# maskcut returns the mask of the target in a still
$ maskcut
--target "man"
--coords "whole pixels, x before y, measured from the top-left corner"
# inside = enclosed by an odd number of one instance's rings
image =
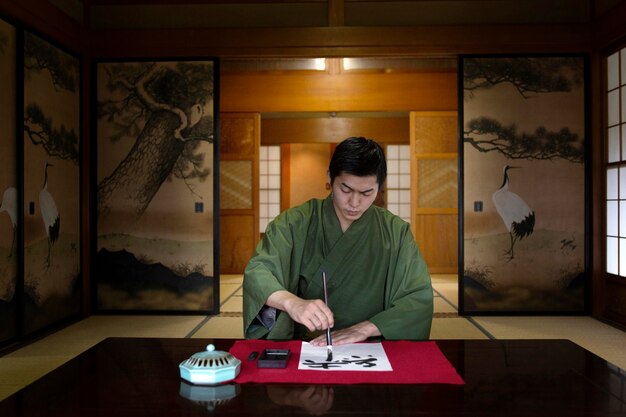
[[[332,193],[324,200],[313,199],[302,205],[285,211],[269,224],[265,234],[246,268],[244,276],[244,330],[246,338],[291,339],[295,338],[310,339],[313,345],[324,346],[327,340],[321,332],[330,326],[334,345],[354,343],[378,336],[388,339],[428,340],[432,321],[433,295],[429,272],[412,235],[409,224],[385,209],[372,205],[386,178],[386,164],[382,148],[374,141],[363,138],[349,138],[338,145],[331,159],[328,175]],[[322,274],[327,275],[328,305],[324,304]]]

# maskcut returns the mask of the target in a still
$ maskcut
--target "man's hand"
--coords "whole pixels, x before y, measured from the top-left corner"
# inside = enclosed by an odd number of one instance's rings
[[[376,325],[369,321],[364,321],[347,328],[336,331],[331,333],[333,345],[337,345],[360,342],[365,340],[370,337],[380,336],[381,334]],[[322,335],[310,341],[310,343],[315,346],[326,346],[326,335]]]
[[[303,325],[310,331],[323,330],[334,325],[334,317],[332,312],[324,302],[320,299],[312,300],[304,300],[287,291],[277,291],[270,295],[266,303],[268,306],[273,307],[286,312],[294,321]]]

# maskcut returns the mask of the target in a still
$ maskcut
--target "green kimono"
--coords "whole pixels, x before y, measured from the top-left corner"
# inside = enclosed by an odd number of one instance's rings
[[[425,340],[429,338],[433,311],[433,294],[429,272],[412,235],[409,224],[385,209],[373,205],[343,233],[330,196],[324,200],[314,199],[282,213],[268,225],[266,232],[245,270],[243,288],[244,333],[246,338],[291,339],[304,337],[307,331],[305,327],[292,321],[287,313],[279,312],[265,305],[267,298],[277,290],[286,290],[304,299],[323,299],[322,270],[326,273],[329,308],[333,311],[335,322],[334,331],[368,320],[375,324],[385,339]]]

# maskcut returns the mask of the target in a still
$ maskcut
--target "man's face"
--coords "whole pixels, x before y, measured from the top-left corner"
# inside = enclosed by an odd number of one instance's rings
[[[376,198],[378,191],[378,185],[376,175],[362,177],[344,173],[336,176],[332,185],[333,199],[333,204],[341,225],[343,231],[345,232],[352,222],[359,219],[366,210],[372,205]]]

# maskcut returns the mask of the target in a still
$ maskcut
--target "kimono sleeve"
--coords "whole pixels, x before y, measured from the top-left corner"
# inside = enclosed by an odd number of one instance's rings
[[[429,271],[410,230],[407,224],[403,230],[395,261],[390,268],[386,284],[385,309],[370,319],[379,329],[385,339],[425,340],[429,339],[433,313],[433,293]]]
[[[287,314],[281,314],[273,308],[268,317],[273,315],[276,321],[272,321],[271,325],[263,325],[260,314],[263,310],[271,309],[265,305],[268,297],[273,293],[280,290],[286,290],[294,293],[297,289],[297,281],[290,279],[289,273],[290,269],[290,261],[294,237],[291,232],[292,228],[289,223],[289,215],[283,213],[270,223],[263,238],[256,247],[255,251],[244,272],[243,295],[244,337],[249,338],[260,338],[267,337],[271,330],[289,338],[290,327],[292,333],[293,325]]]

